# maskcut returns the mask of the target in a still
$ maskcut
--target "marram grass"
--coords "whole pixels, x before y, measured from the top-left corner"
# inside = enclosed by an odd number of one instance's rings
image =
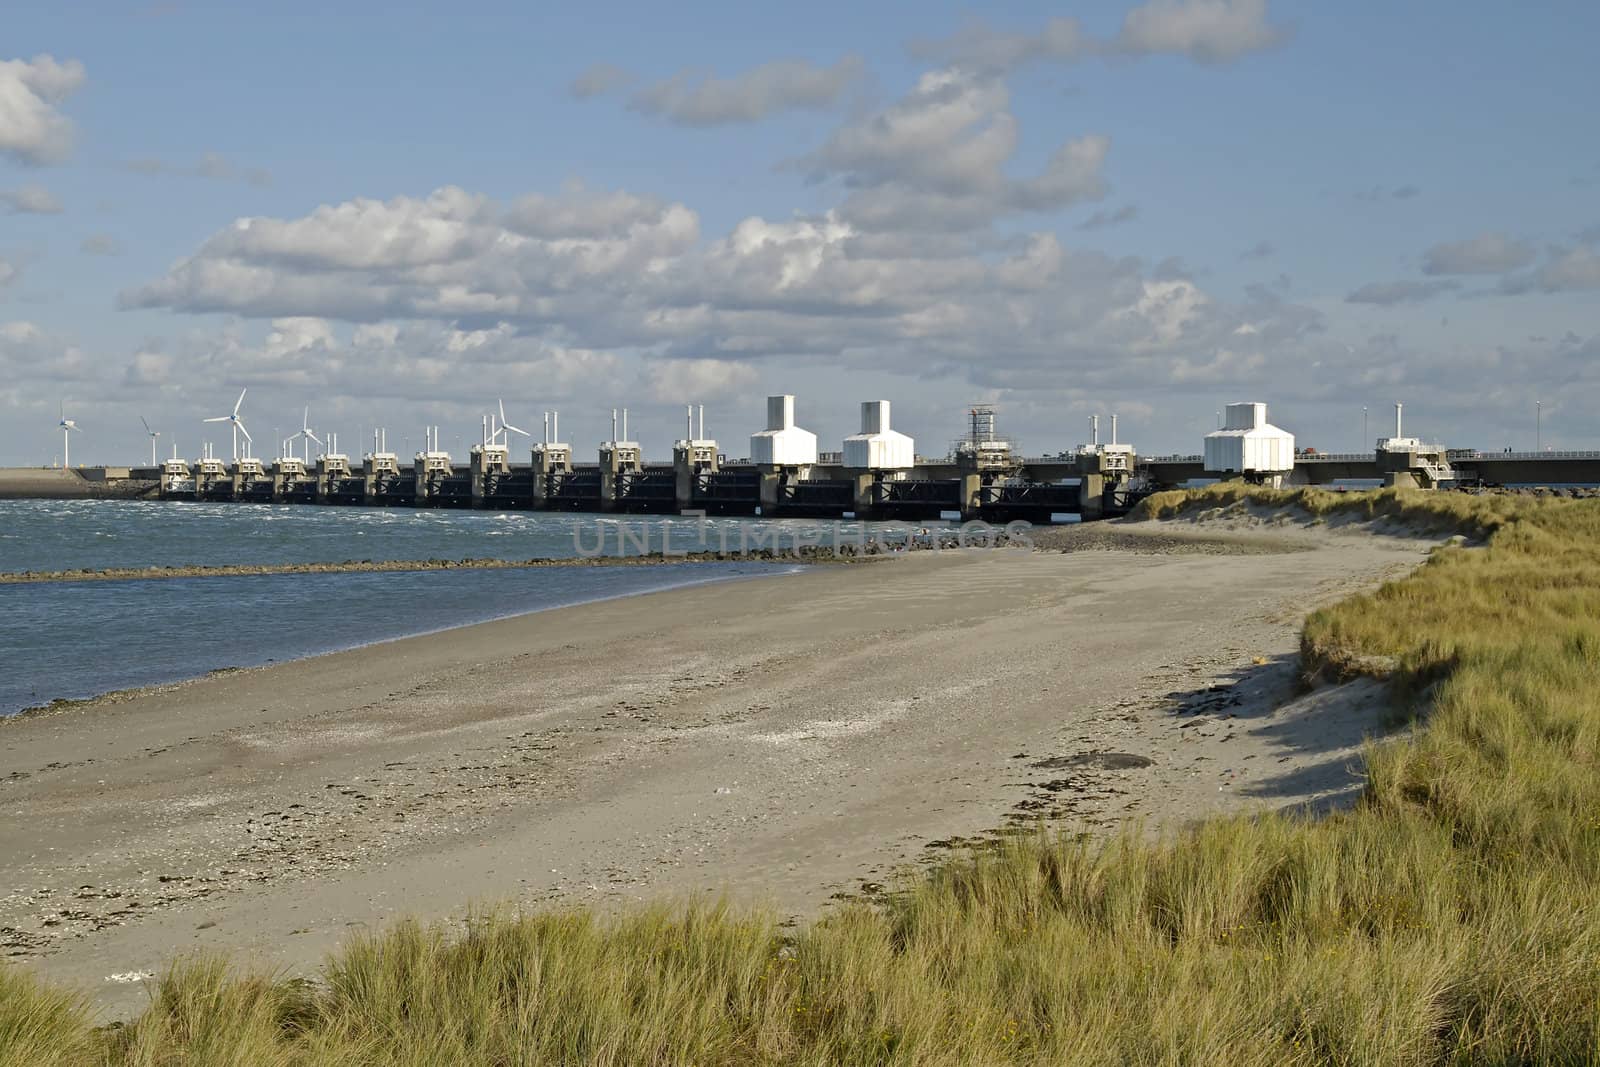
[[[1253,502],[1466,533],[1484,547],[1442,549],[1414,575],[1316,613],[1306,622],[1302,654],[1307,675],[1339,676],[1381,662],[1414,725],[1369,752],[1370,789],[1356,809],[1318,819],[1288,815],[1215,819],[1151,842],[1136,831],[1099,843],[1060,832],[951,860],[884,905],[848,907],[790,936],[767,914],[713,905],[641,908],[608,918],[580,910],[478,916],[460,928],[404,922],[347,946],[312,984],[234,973],[219,959],[180,960],[161,979],[149,1009],[129,1026],[94,1030],[83,1004],[12,969],[0,970],[0,1063],[7,1064],[1192,1064],[1247,1065],[1600,1064],[1600,503],[1416,494],[1271,493],[1227,487],[1151,499],[1152,515]]]

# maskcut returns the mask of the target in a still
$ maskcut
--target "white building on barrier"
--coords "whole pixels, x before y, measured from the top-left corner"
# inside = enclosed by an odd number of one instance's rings
[[[909,436],[892,430],[890,424],[890,402],[885,400],[863,402],[861,406],[861,431],[844,439],[843,446],[843,465],[848,468],[882,470],[905,469],[915,465],[914,440]]]
[[[818,456],[816,435],[795,425],[793,394],[767,397],[767,428],[750,436],[750,454],[752,462],[758,465],[781,466],[809,466],[816,463]]]
[[[1278,481],[1294,468],[1295,447],[1293,434],[1267,422],[1267,404],[1260,402],[1245,402],[1226,405],[1224,427],[1206,435],[1204,442],[1204,469],[1222,476],[1237,475],[1253,481]]]

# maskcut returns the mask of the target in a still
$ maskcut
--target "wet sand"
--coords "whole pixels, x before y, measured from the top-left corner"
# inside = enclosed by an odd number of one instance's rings
[[[675,552],[669,556],[658,550],[634,556],[607,555],[582,558],[542,557],[523,559],[478,558],[411,560],[378,560],[269,564],[229,564],[0,572],[0,585],[103,581],[143,581],[178,578],[224,578],[255,576],[414,572],[442,570],[518,570],[581,566],[644,566],[668,563],[706,563],[754,559],[781,562],[845,564],[868,563],[882,557],[839,555],[806,546],[800,553],[766,551],[764,555],[743,557],[713,552]]]
[[[926,552],[868,567],[824,568],[568,608],[191,682],[0,725],[0,856],[4,857],[0,952],[50,978],[80,985],[112,1016],[137,1010],[147,999],[137,979],[181,951],[218,948],[264,966],[306,974],[352,930],[404,914],[457,917],[469,903],[602,903],[721,891],[803,917],[955,842],[1037,815],[1102,829],[1136,816],[1164,824],[1225,810],[1345,802],[1360,786],[1352,765],[1383,712],[1380,692],[1363,682],[1295,697],[1293,661],[1301,618],[1314,606],[1414,568],[1430,544],[1351,532],[1263,531],[1217,537],[1160,524],[1160,539],[1077,546],[1071,551]],[[1242,547],[1186,551],[1169,537]],[[1287,551],[1260,551],[1259,537],[1278,537]]]

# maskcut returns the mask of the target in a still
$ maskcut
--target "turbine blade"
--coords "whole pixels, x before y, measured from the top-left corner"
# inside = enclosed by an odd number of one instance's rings
[[[140,416],[141,422],[147,432],[153,434],[154,433],[151,429],[148,423],[143,416]]]
[[[247,391],[247,389],[242,389],[240,396],[233,409],[233,414],[236,418],[237,416]]]
[[[206,423],[214,423],[231,421],[231,417],[227,416],[222,417],[208,418],[201,421]]]
[[[503,399],[497,401],[499,409],[499,417],[502,425],[508,425],[504,412]]]
[[[504,424],[504,429],[526,436],[531,436],[528,431],[526,431],[518,427],[508,424]]]

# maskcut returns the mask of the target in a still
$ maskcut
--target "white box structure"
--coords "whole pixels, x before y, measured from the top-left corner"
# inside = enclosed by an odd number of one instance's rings
[[[843,445],[843,464],[846,468],[883,470],[911,468],[915,463],[914,441],[911,437],[892,430],[890,426],[890,402],[885,400],[863,402],[861,406],[861,432],[845,438]]]
[[[750,450],[751,459],[756,465],[779,466],[810,466],[817,462],[817,436],[813,433],[794,425],[794,395],[780,395],[767,397],[767,429],[751,435]]]
[[[1259,402],[1245,402],[1226,405],[1224,427],[1205,436],[1204,443],[1204,468],[1209,473],[1250,475],[1284,473],[1294,469],[1294,435],[1267,422],[1267,404]]]

